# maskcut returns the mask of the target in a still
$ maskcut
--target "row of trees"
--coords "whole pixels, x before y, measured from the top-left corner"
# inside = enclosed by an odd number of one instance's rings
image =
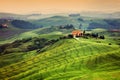
[[[68,25],[63,25],[59,26],[59,29],[75,29],[73,25],[71,24],[66,24]]]
[[[84,33],[84,36],[82,37],[86,38],[90,37],[94,38],[98,39],[97,38],[101,39],[105,39],[105,36],[104,35],[100,35],[97,33],[90,33],[92,34],[88,33]]]

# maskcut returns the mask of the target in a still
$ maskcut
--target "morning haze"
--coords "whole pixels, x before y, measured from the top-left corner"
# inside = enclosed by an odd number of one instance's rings
[[[0,10],[1,12],[16,13],[21,14],[21,13],[23,14],[33,12],[37,12],[46,14],[51,13],[63,13],[74,12],[89,11],[94,11],[109,12],[116,12],[120,10],[120,0],[0,0]]]

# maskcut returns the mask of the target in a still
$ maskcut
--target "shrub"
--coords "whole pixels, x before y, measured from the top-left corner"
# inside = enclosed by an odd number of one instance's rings
[[[98,38],[98,33],[92,33],[91,36],[95,38]]]
[[[74,35],[70,34],[69,33],[68,38],[73,38],[73,36]]]
[[[112,45],[110,42],[108,45]]]
[[[104,35],[103,35],[99,37],[101,39],[105,39]]]
[[[37,45],[30,45],[27,47],[28,51],[30,51],[34,50],[38,48]]]
[[[84,36],[89,36],[90,38],[91,34],[89,33],[85,33]]]
[[[90,39],[86,36],[83,36],[83,38],[88,39]]]
[[[101,41],[97,41],[97,43],[101,43]]]
[[[9,46],[11,45],[9,44],[3,44],[5,45],[1,45],[0,48],[0,53],[4,52],[5,49]]]

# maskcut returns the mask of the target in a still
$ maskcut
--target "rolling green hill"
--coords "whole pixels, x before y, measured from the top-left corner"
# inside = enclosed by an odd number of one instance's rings
[[[72,17],[62,16],[55,16],[51,17],[38,20],[35,20],[31,21],[32,23],[40,25],[40,24],[46,27],[47,27],[50,26],[48,27],[53,26],[57,26],[61,25],[72,24],[77,27],[79,26],[79,24],[77,20],[78,19],[70,18]]]
[[[72,30],[75,30],[73,28],[69,29],[61,29],[57,26],[52,27],[54,26],[50,27],[39,28],[34,30],[24,32],[20,34],[16,35],[12,38],[7,40],[1,41],[0,40],[0,44],[2,44],[15,41],[16,40],[27,38],[36,37],[38,37],[50,39],[59,38],[61,36],[66,35],[72,32]],[[7,35],[6,34],[6,36],[7,36]],[[53,36],[54,36],[54,37],[53,38]]]
[[[8,28],[6,29],[2,29],[2,31],[0,27],[0,40],[2,40],[3,42],[3,40],[12,38],[17,36],[21,33],[28,31],[27,29],[33,29],[43,27],[43,28],[55,26],[57,27],[61,25],[64,25],[71,24],[77,29],[87,30],[90,29],[102,28],[107,30],[110,29],[119,29],[120,21],[120,19],[109,19],[111,20],[107,19],[99,18],[85,17],[81,16],[77,17],[71,17],[66,15],[64,16],[55,16],[44,18],[37,20],[18,20],[20,19],[16,20],[13,20],[8,23],[6,24],[8,24]],[[2,16],[4,15],[2,14],[10,16],[13,15],[15,14],[4,14],[5,13],[1,14]],[[36,34],[35,32],[35,35],[38,35],[38,33]],[[49,29],[48,32],[50,32]],[[40,31],[39,34],[41,33]]]
[[[34,29],[42,27],[40,26],[41,25],[37,26],[27,21],[21,20],[14,20],[4,19],[0,19],[0,41],[9,40],[7,39],[13,38],[18,35],[25,32],[30,31]],[[5,28],[3,27],[5,26],[1,26],[4,24],[8,26]]]
[[[120,18],[116,19],[112,18],[114,19],[110,18],[112,19],[102,18],[96,18],[98,17],[94,18],[90,17],[85,17],[81,16],[77,17],[63,16],[54,16],[52,17],[46,18],[38,20],[30,20],[31,23],[39,25],[43,25],[43,27],[58,26],[60,25],[73,24],[76,29],[79,29],[77,28],[84,30],[85,29],[86,30],[99,28],[108,29],[106,30],[113,29],[120,29],[119,27],[120,25],[120,19],[118,19]]]
[[[87,39],[79,38],[81,39],[64,39],[57,42],[50,46],[43,48],[44,50],[44,52],[36,53],[36,51],[29,52],[25,53],[14,53],[6,55],[0,56],[1,65],[4,65],[5,61],[6,62],[10,63],[10,65],[4,66],[0,68],[0,79],[13,80],[119,80],[120,78],[120,50],[119,46],[114,43],[111,44],[113,45],[108,45],[108,43],[111,43],[111,40]]]
[[[109,26],[113,28],[119,28],[120,20],[120,19],[109,19],[87,17],[79,16],[80,17],[60,16],[55,16],[51,17],[47,17],[37,20],[27,20],[29,21],[18,20],[13,24],[10,23],[12,22],[8,22],[9,27],[7,28],[1,28],[0,31],[0,80],[120,80],[120,36],[119,38],[120,34],[119,32],[108,32]],[[86,34],[87,33],[97,33],[100,35],[104,35],[106,39],[96,39],[89,36],[88,38],[83,37],[77,38],[64,39],[60,39],[60,37],[65,37],[69,34],[75,29],[79,29],[86,30]],[[41,28],[29,31],[28,27],[34,28],[32,24],[39,26],[42,25],[43,27]],[[69,28],[65,28],[64,26],[68,24],[71,24],[75,27]],[[35,16],[33,15],[28,15],[29,18]],[[14,14],[4,14],[10,16],[8,15],[14,16]],[[93,30],[88,31],[87,30],[87,29],[91,29]],[[42,15],[38,15],[36,16],[40,16]],[[0,14],[1,15],[3,16],[3,14]]]

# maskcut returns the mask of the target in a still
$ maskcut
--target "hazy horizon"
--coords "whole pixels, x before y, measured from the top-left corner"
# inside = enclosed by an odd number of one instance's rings
[[[10,13],[21,14],[37,13],[46,14],[62,13],[77,13],[89,11],[97,11],[107,13],[116,12],[120,11],[120,0],[0,0],[0,12]]]

